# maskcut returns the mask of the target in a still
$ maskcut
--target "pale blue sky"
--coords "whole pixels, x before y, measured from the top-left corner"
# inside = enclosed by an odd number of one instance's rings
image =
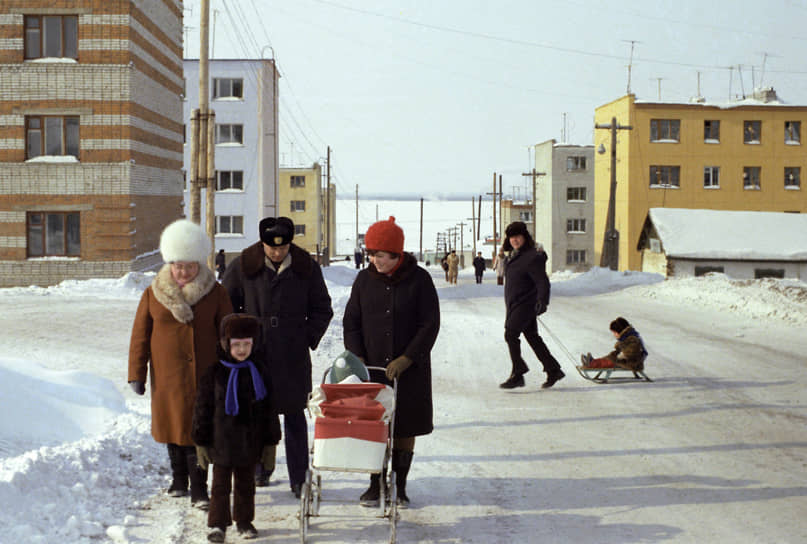
[[[282,165],[300,165],[324,158],[327,144],[332,147],[332,164],[338,191],[352,195],[358,183],[360,194],[480,194],[491,190],[493,171],[504,174],[504,194],[525,184],[521,175],[532,167],[528,146],[553,138],[561,140],[565,112],[568,143],[592,144],[594,108],[626,94],[630,40],[636,40],[630,89],[641,99],[656,101],[661,77],[661,100],[686,101],[697,92],[697,72],[701,73],[701,94],[711,101],[728,101],[730,94],[750,93],[752,81],[773,86],[783,101],[807,105],[807,39],[803,31],[807,22],[807,0],[645,2],[572,0],[557,1],[519,0],[211,0],[215,21],[214,58],[270,58],[272,45],[280,72],[280,153]],[[186,57],[198,58],[199,0],[185,1]],[[742,65],[742,87],[737,66]]]

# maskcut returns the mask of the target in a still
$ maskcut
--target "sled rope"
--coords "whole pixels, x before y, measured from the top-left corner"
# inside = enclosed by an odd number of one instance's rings
[[[558,336],[554,334],[550,328],[538,317],[538,321],[544,328],[554,341],[561,349],[565,354],[570,362],[574,365],[578,364],[575,359],[571,353],[559,338]]]

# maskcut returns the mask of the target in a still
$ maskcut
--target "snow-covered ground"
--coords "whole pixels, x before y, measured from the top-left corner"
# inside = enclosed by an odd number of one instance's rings
[[[543,374],[531,353],[527,387],[509,392],[497,388],[510,371],[503,335],[504,305],[490,270],[483,285],[475,285],[471,270],[461,271],[459,286],[449,287],[436,268],[433,273],[441,298],[442,328],[433,355],[436,432],[418,439],[408,489],[412,504],[398,522],[398,542],[448,543],[573,542],[578,543],[675,542],[794,543],[807,541],[807,410],[804,383],[807,366],[807,284],[775,280],[734,281],[722,276],[664,281],[658,276],[595,269],[583,275],[553,275],[552,300],[539,328],[568,375],[551,390],[540,390]],[[66,282],[56,287],[0,289],[3,319],[0,336],[0,543],[186,543],[206,541],[206,515],[189,507],[188,499],[170,499],[161,492],[169,482],[166,449],[150,438],[149,398],[133,396],[125,383],[129,332],[139,296],[151,277],[134,274],[121,279]],[[389,523],[355,504],[367,477],[346,473],[325,473],[323,515],[312,522],[309,541],[335,543],[383,542],[388,539]],[[645,369],[655,383],[592,384],[579,377],[573,367],[580,352],[605,353],[613,346],[607,323],[622,314],[641,332],[651,353]],[[272,486],[258,489],[256,522],[262,543],[298,542],[297,502],[289,492],[282,446]],[[342,263],[325,270],[336,315],[314,359],[317,377],[342,350],[341,319],[355,271]]]

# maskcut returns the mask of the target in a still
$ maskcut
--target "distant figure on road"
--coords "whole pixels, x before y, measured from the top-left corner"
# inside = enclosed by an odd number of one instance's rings
[[[215,266],[217,273],[217,279],[221,280],[223,276],[226,269],[226,258],[224,249],[220,249],[215,257]]]
[[[456,251],[452,250],[447,258],[448,270],[448,280],[450,284],[456,284],[457,282],[458,271],[459,263],[459,256],[457,256]]]
[[[484,271],[486,267],[485,259],[482,256],[482,252],[478,252],[476,257],[473,259],[472,263],[475,270],[475,276],[477,284],[481,284]]]
[[[506,258],[505,254],[503,249],[500,249],[498,253],[493,262],[493,267],[495,271],[497,279],[497,285],[504,285],[504,278]]]
[[[355,268],[358,269],[362,268],[364,260],[363,256],[363,252],[361,248],[357,247],[354,252],[354,254]]]

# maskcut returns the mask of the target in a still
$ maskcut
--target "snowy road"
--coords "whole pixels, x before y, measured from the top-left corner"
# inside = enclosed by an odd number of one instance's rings
[[[551,390],[540,390],[543,374],[531,353],[527,387],[507,393],[496,386],[510,373],[503,333],[504,307],[495,285],[475,286],[466,275],[458,287],[447,287],[436,277],[441,296],[442,328],[433,355],[436,431],[418,440],[408,489],[413,507],[403,512],[398,527],[399,542],[448,543],[572,542],[581,543],[672,542],[794,543],[807,541],[807,408],[803,385],[807,344],[803,319],[758,318],[745,311],[724,311],[711,304],[691,304],[664,284],[638,286],[596,295],[574,296],[555,283],[553,297],[541,331],[568,376]],[[63,300],[21,296],[4,298],[4,331],[0,340],[0,351],[95,373],[114,380],[136,413],[147,414],[148,400],[131,396],[124,384],[128,333],[136,301]],[[205,542],[205,515],[159,493],[153,484],[166,485],[167,474],[138,487],[117,490],[132,517],[106,532],[112,542]],[[323,516],[312,521],[309,541],[334,544],[386,541],[389,525],[354,504],[366,485],[363,475],[325,473]],[[578,377],[564,348],[577,358],[580,352],[606,353],[613,343],[606,324],[617,315],[625,315],[641,331],[651,353],[646,369],[654,383],[593,384]],[[296,501],[288,490],[282,447],[273,485],[258,490],[256,526],[262,534],[257,543],[299,543]],[[315,377],[342,351],[340,321],[349,287],[348,274],[329,279],[336,316],[315,358]],[[165,463],[163,449],[141,432],[137,446],[151,464]],[[717,292],[714,296],[742,299],[742,294]]]

